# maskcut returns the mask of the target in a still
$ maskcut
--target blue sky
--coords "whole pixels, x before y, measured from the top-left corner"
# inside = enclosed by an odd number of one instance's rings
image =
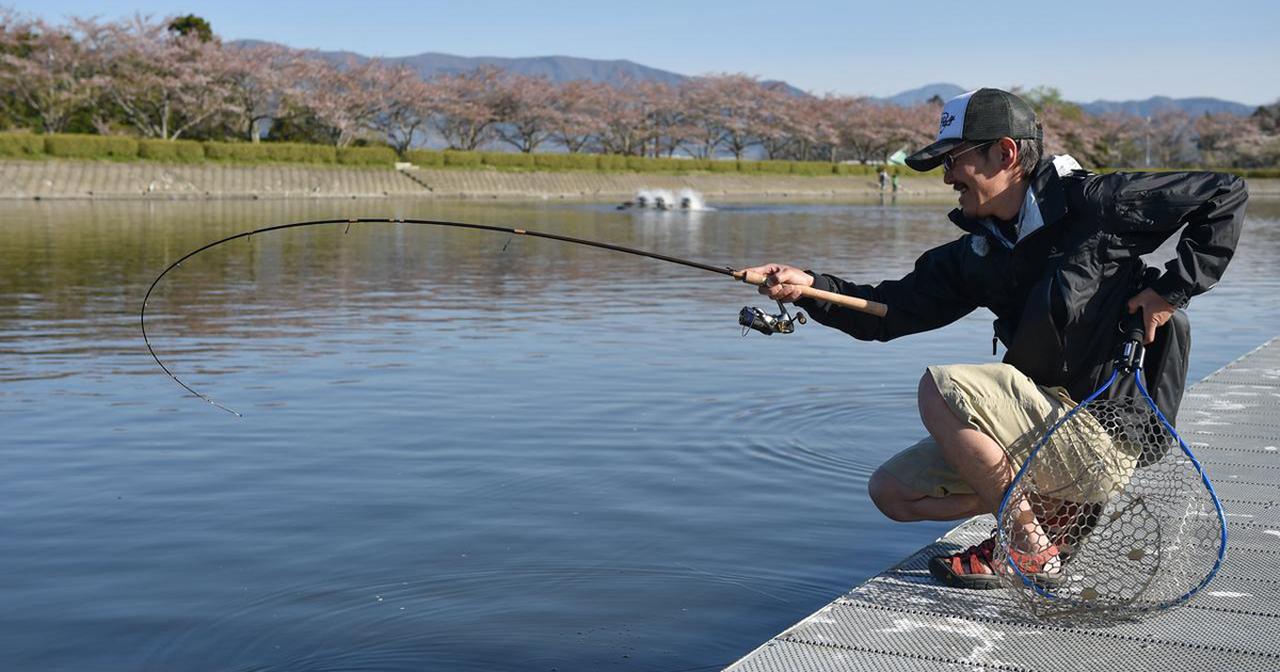
[[[887,95],[929,83],[950,82],[965,86],[1057,86],[1069,100],[1138,99],[1159,94],[1177,97],[1213,96],[1255,105],[1280,100],[1280,2],[1236,1],[1223,3],[1137,0],[1046,2],[936,2],[923,0],[720,2],[650,0],[620,3],[549,0],[517,2],[472,0],[397,2],[373,0],[249,1],[99,0],[10,0],[9,7],[55,20],[68,16],[120,17],[140,13],[158,16],[193,13],[207,18],[219,34],[229,39],[255,38],[308,48],[345,49],[368,55],[399,56],[431,51],[470,56],[566,55],[606,59],[620,58],[681,73],[742,72],[785,81],[817,93]]]

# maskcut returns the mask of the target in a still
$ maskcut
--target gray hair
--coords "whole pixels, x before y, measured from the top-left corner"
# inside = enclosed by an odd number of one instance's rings
[[[1040,162],[1043,151],[1042,140],[1038,137],[1033,139],[1014,139],[1018,154],[1018,166],[1024,179],[1031,180],[1034,176],[1037,167]],[[993,147],[999,147],[998,141],[989,141],[993,144],[981,152],[985,155]],[[1039,125],[1036,130],[1039,131]]]
[[[1038,122],[1036,125],[1037,137],[1032,139],[1022,139],[1014,140],[1017,146],[1019,159],[1019,166],[1025,179],[1029,180],[1033,178],[1037,167],[1041,160],[1043,152],[1042,133],[1042,126]]]

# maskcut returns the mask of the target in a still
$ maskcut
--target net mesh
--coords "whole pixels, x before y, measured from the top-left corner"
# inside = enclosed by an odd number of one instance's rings
[[[1203,586],[1216,570],[1224,540],[1219,505],[1192,458],[1145,398],[1120,397],[1086,402],[1032,438],[1036,448],[1015,480],[997,515],[1000,543],[996,544],[995,562],[1004,583],[1017,600],[1039,618],[1068,620],[1080,624],[1103,624],[1139,618],[1146,614],[1181,604]]]

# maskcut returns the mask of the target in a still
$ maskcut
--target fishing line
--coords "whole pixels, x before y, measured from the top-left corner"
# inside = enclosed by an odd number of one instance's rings
[[[214,241],[187,253],[162,271],[152,282],[144,297],[140,313],[140,323],[143,339],[150,354],[163,371],[182,388],[215,407],[239,417],[244,417],[240,413],[197,391],[173,373],[158,356],[149,339],[146,326],[146,312],[150,297],[163,278],[187,260],[203,252],[226,243],[264,233],[304,227],[334,224],[345,224],[344,236],[353,224],[371,223],[411,224],[475,230],[509,234],[508,243],[517,235],[553,240],[649,258],[727,276],[758,286],[766,284],[767,278],[762,275],[704,263],[615,244],[521,228],[438,220],[399,218],[352,218],[317,220],[270,226],[239,233]],[[802,295],[881,316],[886,314],[887,308],[880,303],[805,287],[800,290]],[[773,316],[773,321],[766,323],[752,321],[755,329],[764,333],[791,333],[794,328],[789,316]],[[803,324],[803,317],[795,319]]]

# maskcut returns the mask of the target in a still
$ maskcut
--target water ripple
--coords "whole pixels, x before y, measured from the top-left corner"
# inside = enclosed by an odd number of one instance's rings
[[[156,646],[149,657],[147,669],[190,669],[184,661],[199,660],[205,667],[259,672],[305,670],[505,670],[552,669],[558,659],[542,645],[549,639],[559,638],[611,655],[655,645],[627,624],[638,615],[624,613],[628,602],[658,590],[672,596],[666,609],[679,609],[676,603],[695,605],[713,595],[737,594],[736,601],[759,601],[784,609],[823,600],[834,587],[776,573],[752,574],[702,570],[688,566],[629,565],[613,567],[545,564],[523,568],[437,572],[428,578],[393,579],[362,573],[333,576],[267,593]],[[597,603],[601,608],[563,608],[578,601]],[[477,642],[490,642],[492,647],[476,647]]]

